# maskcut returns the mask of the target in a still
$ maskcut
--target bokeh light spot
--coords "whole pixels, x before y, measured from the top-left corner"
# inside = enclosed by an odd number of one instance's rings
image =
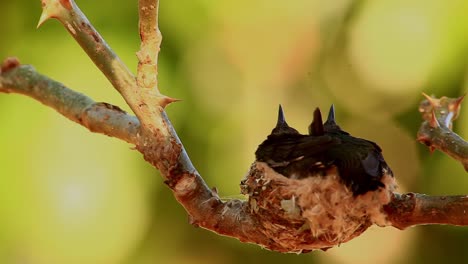
[[[351,60],[356,70],[366,81],[377,89],[382,89],[396,93],[401,93],[410,89],[417,89],[426,82],[431,72],[440,59],[439,55],[444,47],[441,40],[443,36],[441,15],[437,10],[439,5],[438,1],[404,1],[405,5],[400,1],[386,1],[369,1],[363,9],[352,27],[350,34],[350,44],[349,51]]]

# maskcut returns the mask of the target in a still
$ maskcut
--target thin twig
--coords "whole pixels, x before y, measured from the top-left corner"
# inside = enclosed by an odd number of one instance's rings
[[[431,152],[437,149],[447,154],[453,158],[461,162],[467,172],[468,170],[468,142],[452,131],[453,122],[458,116],[464,96],[457,98],[440,97],[440,99],[423,94],[427,98],[421,102],[419,109],[424,120],[418,132],[417,139],[422,143],[428,146]]]

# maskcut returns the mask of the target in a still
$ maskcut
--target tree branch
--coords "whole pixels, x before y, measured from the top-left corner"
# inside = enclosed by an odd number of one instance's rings
[[[423,94],[427,98],[421,102],[419,109],[424,120],[418,132],[417,137],[418,141],[428,146],[431,152],[437,149],[447,154],[453,158],[461,162],[467,172],[468,170],[468,143],[458,135],[451,130],[452,129],[453,121],[458,117],[464,95],[458,98],[441,97],[440,99]]]
[[[31,97],[44,104],[54,109],[67,118],[87,128],[92,132],[99,133],[118,138],[133,144],[137,143],[137,133],[139,130],[140,124],[137,118],[128,114],[116,106],[105,103],[97,103],[90,98],[82,94],[65,87],[64,85],[36,72],[32,66],[28,65],[20,65],[16,59],[8,58],[2,65],[2,71],[0,71],[0,92],[7,93],[19,93]]]
[[[237,238],[241,241],[257,244],[269,249],[283,252],[300,251],[300,248],[291,248],[285,247],[268,236],[268,218],[258,219],[258,215],[252,215],[252,206],[244,201],[234,200],[223,202],[216,193],[209,189],[203,180],[194,169],[183,168],[192,165],[184,152],[178,157],[176,152],[169,155],[173,159],[164,161],[157,160],[160,154],[143,147],[147,139],[138,135],[139,123],[136,118],[125,113],[116,107],[103,103],[96,103],[91,99],[60,84],[36,72],[31,66],[25,65],[20,66],[10,59],[3,64],[0,74],[0,92],[9,93],[20,93],[31,97],[54,109],[71,120],[86,127],[92,131],[116,137],[141,147],[146,159],[155,164],[162,162],[174,165],[166,167],[164,176],[168,185],[173,191],[176,198],[185,208],[190,215],[192,224],[215,232],[219,234]],[[394,194],[390,203],[383,208],[390,225],[402,229],[411,226],[423,224],[437,224],[468,225],[468,217],[466,213],[468,206],[468,198],[464,196],[429,196],[412,193],[408,194]],[[180,147],[174,147],[180,151]]]
[[[139,135],[140,124],[136,117],[129,115],[115,106],[104,103],[96,103],[91,98],[67,88],[62,84],[36,72],[32,66],[19,64],[18,60],[8,59],[3,63],[0,73],[0,93],[16,93],[28,96],[54,109],[62,115],[94,132],[118,138],[137,145],[137,149],[141,150],[149,162],[162,168],[161,172],[178,201],[184,206],[190,215],[192,224],[211,230],[220,234],[237,238],[242,241],[267,246],[272,243],[262,232],[262,228],[259,223],[249,212],[249,208],[244,201],[234,200],[223,202],[216,193],[209,188],[192,166],[188,157],[177,139],[170,142],[175,145],[171,148],[165,145],[155,146],[147,143],[152,141],[148,136]],[[284,251],[272,244],[269,249]],[[158,152],[160,148],[165,149],[165,153]],[[167,128],[175,133],[172,126]]]
[[[162,41],[162,36],[158,26],[158,14],[159,0],[139,0],[139,15],[140,19],[139,24],[139,28],[141,43],[140,51],[136,53],[139,60],[138,67],[137,82],[140,87],[150,89],[157,89],[157,75],[158,71],[157,66],[158,55],[160,50],[160,46]]]
[[[427,224],[445,224],[463,226],[468,226],[468,196],[464,195],[456,196],[428,196],[423,194],[411,193],[407,194],[395,194],[392,200],[388,205],[384,206],[384,211],[387,213],[389,220],[393,226],[400,229],[404,229],[411,226]]]
[[[163,95],[161,95],[157,89],[146,89],[142,90],[137,84],[134,76],[122,61],[108,45],[103,38],[92,25],[73,0],[42,0],[43,11],[38,26],[41,26],[47,19],[54,18],[61,22],[72,36],[80,45],[94,63],[104,74],[111,83],[123,97],[129,106],[144,126],[141,128],[147,129],[153,132],[158,129],[161,109],[174,100]],[[152,9],[157,11],[157,7]]]
[[[310,231],[310,226],[304,224],[304,219],[297,212],[294,197],[282,198],[281,204],[272,204],[278,211],[259,210],[259,203],[269,203],[273,201],[252,200],[248,202],[239,200],[230,200],[224,203],[215,191],[210,189],[194,168],[163,108],[174,100],[161,94],[157,86],[157,59],[161,37],[157,24],[158,8],[158,0],[139,0],[141,49],[138,53],[139,62],[137,79],[108,46],[72,0],[42,0],[44,10],[40,20],[39,25],[49,18],[56,18],[61,21],[98,67],[122,95],[137,117],[130,116],[117,107],[102,103],[96,103],[91,99],[62,85],[38,73],[30,66],[20,66],[18,60],[10,59],[5,61],[0,70],[0,93],[20,93],[31,97],[53,108],[71,120],[86,127],[92,131],[119,138],[135,145],[147,161],[157,167],[176,198],[190,215],[191,223],[223,235],[237,238],[244,242],[254,243],[266,248],[282,252],[305,252],[312,249],[331,247],[361,234],[371,223],[368,218],[354,219],[363,222],[356,229],[346,230],[351,234],[344,241],[317,236]],[[434,197],[411,193],[405,195],[391,194],[390,202],[378,207],[375,213],[387,220],[386,224],[402,229],[412,225],[425,224],[441,224],[468,225],[468,217],[465,212],[468,207],[468,200],[466,196],[458,196]],[[418,136],[419,140],[439,149],[448,149],[465,160],[464,152],[458,153],[455,146],[443,147],[442,143],[437,143],[436,137],[444,134],[429,134],[443,126],[450,130],[452,120],[458,115],[459,103],[444,106],[449,112],[440,112],[438,118],[433,110],[429,118],[425,115],[427,125]],[[254,178],[250,178],[260,191],[266,191],[276,195],[280,187],[285,193],[292,189],[284,189],[284,185],[274,185],[264,178],[258,163],[250,170],[251,176],[258,176],[259,181]],[[286,177],[278,177],[276,184],[284,182]],[[368,198],[375,202],[375,197],[370,194]],[[334,216],[328,216],[330,221],[334,221]],[[312,206],[308,212],[314,211]],[[300,181],[298,187],[304,184]]]
[[[58,18],[93,61],[122,95],[141,122],[140,133],[137,133],[136,147],[144,156],[147,161],[159,169],[167,184],[172,190],[176,198],[185,208],[190,215],[192,224],[205,228],[224,235],[235,237],[242,241],[260,244],[273,250],[288,251],[271,243],[271,239],[264,235],[264,230],[254,216],[249,213],[248,206],[244,201],[234,200],[223,202],[205,183],[193,166],[163,108],[169,103],[175,100],[160,94],[157,89],[139,89],[134,77],[97,32],[72,0],[42,0],[44,10],[40,20],[39,25],[49,18]],[[139,6],[147,9],[140,11],[140,17],[142,30],[147,30],[157,29],[157,1],[142,1]],[[157,59],[157,53],[149,51],[149,61],[155,63]],[[149,33],[141,35],[147,45],[151,43],[146,37],[156,33]],[[152,47],[145,45],[139,57]],[[148,69],[143,59],[143,68]]]

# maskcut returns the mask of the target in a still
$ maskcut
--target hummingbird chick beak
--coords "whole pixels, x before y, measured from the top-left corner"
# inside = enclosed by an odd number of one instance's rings
[[[280,103],[278,111],[278,115],[276,127],[272,130],[271,135],[274,135],[279,136],[284,135],[299,134],[299,132],[295,129],[291,127],[287,124],[283,110],[281,105]]]

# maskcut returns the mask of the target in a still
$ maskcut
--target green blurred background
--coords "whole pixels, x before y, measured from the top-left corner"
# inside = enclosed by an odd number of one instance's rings
[[[160,86],[163,93],[184,101],[170,106],[167,111],[195,165],[210,186],[216,186],[223,197],[239,197],[239,184],[254,158],[255,148],[274,127],[278,103],[283,104],[289,124],[305,133],[315,106],[325,109],[335,102],[339,124],[355,135],[379,142],[400,184],[400,192],[412,191],[435,195],[468,193],[468,178],[461,165],[440,153],[429,154],[426,148],[415,141],[415,134],[421,121],[417,110],[422,91],[439,96],[459,96],[468,90],[468,2],[464,0],[376,0],[372,1],[324,0],[266,1],[262,0],[215,1],[201,0],[162,0],[160,4],[160,27],[164,37],[159,65]],[[358,238],[331,250],[300,255],[275,253],[191,226],[184,210],[175,200],[157,172],[129,145],[118,140],[91,133],[30,98],[14,94],[0,94],[0,263],[37,264],[87,263],[95,264],[208,263],[468,263],[468,229],[464,227],[423,226],[401,231],[391,228],[372,228]],[[14,55],[23,63],[34,65],[37,70],[96,100],[118,105],[128,110],[124,102],[74,41],[57,21],[50,21],[36,31],[36,25],[41,12],[39,0],[0,1],[0,59]],[[81,1],[77,2],[107,41],[132,70],[136,68],[135,52],[139,49],[137,1]],[[468,137],[468,107],[464,107],[454,130],[462,136]]]

